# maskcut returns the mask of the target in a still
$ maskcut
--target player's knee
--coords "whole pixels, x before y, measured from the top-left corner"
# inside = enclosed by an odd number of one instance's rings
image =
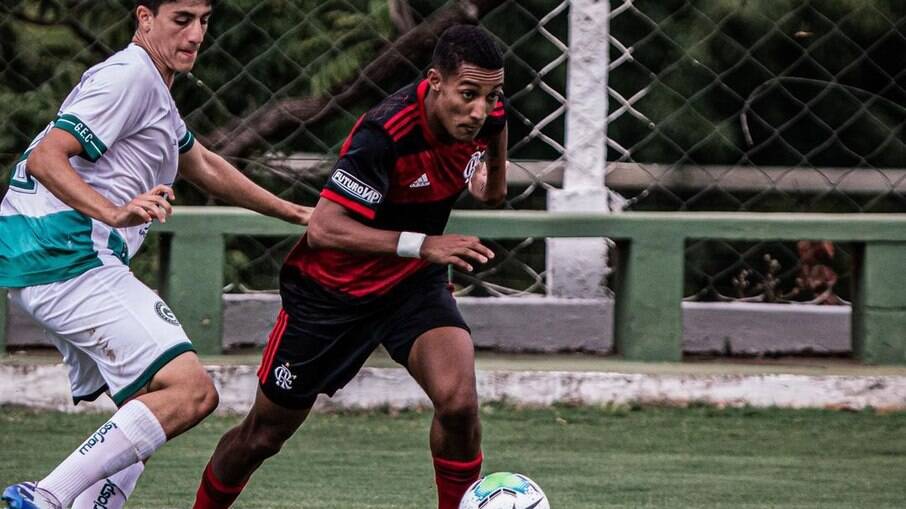
[[[219,395],[210,377],[206,376],[200,377],[192,383],[185,402],[185,409],[195,422],[200,421],[213,412],[217,407],[219,403]]]
[[[456,428],[464,428],[471,427],[478,420],[478,404],[477,395],[474,390],[468,390],[459,389],[451,391],[435,402],[435,413],[438,418],[445,427]]]
[[[219,406],[219,394],[212,382],[209,381],[202,394],[199,403],[199,413],[204,417],[211,414]]]
[[[258,459],[265,459],[274,456],[281,450],[286,438],[281,434],[265,429],[247,435],[246,442],[252,456]]]
[[[275,455],[280,451],[283,445],[293,434],[295,427],[288,426],[275,415],[261,415],[253,411],[242,421],[237,438],[238,446],[243,448],[248,455],[258,460],[263,460]]]

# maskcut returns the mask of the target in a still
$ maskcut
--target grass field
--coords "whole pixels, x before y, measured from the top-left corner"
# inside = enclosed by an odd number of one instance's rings
[[[906,506],[906,414],[879,415],[872,412],[850,412],[689,408],[558,408],[530,411],[490,405],[482,410],[485,433],[486,472],[511,469],[531,476],[546,490],[554,509],[599,508],[899,508]],[[235,506],[239,508],[430,508],[434,505],[433,476],[425,443],[430,412],[315,414],[278,456],[264,465]],[[43,413],[6,407],[0,417],[0,445],[4,455],[0,467],[0,485],[38,478],[77,445],[87,432],[104,421],[104,416]],[[190,507],[202,468],[221,433],[239,419],[215,417],[162,449],[151,461],[129,506],[153,508]]]

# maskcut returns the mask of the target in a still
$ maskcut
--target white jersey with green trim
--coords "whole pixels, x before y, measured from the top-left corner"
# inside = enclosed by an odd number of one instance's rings
[[[16,288],[67,280],[97,266],[112,263],[127,263],[141,245],[151,223],[129,228],[114,228],[90,218],[66,205],[29,174],[26,167],[26,157],[52,129],[61,129],[73,135],[81,144],[82,152],[69,161],[82,180],[119,207],[160,184],[171,185],[176,178],[179,156],[194,145],[193,135],[186,128],[168,88],[147,52],[138,45],[131,45],[86,71],[78,84],[65,99],[56,118],[32,142],[12,171],[9,190],[0,206],[0,287]]]

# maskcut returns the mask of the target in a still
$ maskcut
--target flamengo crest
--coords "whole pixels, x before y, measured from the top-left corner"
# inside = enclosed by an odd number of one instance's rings
[[[275,385],[280,388],[286,390],[292,389],[292,384],[296,377],[296,376],[289,370],[288,363],[277,367],[274,371],[275,381]]]
[[[469,182],[477,170],[481,162],[484,155],[484,151],[475,151],[472,155],[464,170],[463,175],[466,182]]]

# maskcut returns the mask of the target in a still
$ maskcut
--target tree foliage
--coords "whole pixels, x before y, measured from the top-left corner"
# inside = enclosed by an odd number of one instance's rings
[[[616,17],[611,26],[614,37],[633,49],[631,62],[618,68],[611,76],[611,84],[623,97],[630,97],[650,82],[646,96],[635,105],[651,124],[626,115],[610,125],[609,134],[625,147],[633,147],[633,161],[674,163],[813,166],[903,166],[904,146],[898,139],[906,110],[902,106],[906,97],[906,76],[902,71],[906,40],[901,29],[906,17],[906,4],[893,0],[644,0],[633,2],[636,10]],[[621,154],[613,152],[610,158],[619,159]],[[624,2],[616,2],[613,9],[619,9]]]
[[[901,132],[906,89],[902,58],[906,45],[902,30],[906,6],[895,0],[634,0],[630,9],[612,18],[611,35],[631,50],[631,60],[612,71],[608,85],[627,99],[647,87],[643,98],[633,105],[643,118],[624,113],[608,125],[609,135],[619,146],[631,148],[630,156],[610,149],[608,159],[685,164],[877,166],[900,166],[904,155]],[[240,163],[267,154],[330,153],[336,150],[357,116],[383,96],[419,76],[427,66],[438,15],[472,9],[506,47],[507,91],[512,100],[512,157],[556,159],[564,139],[563,104],[544,87],[565,95],[566,62],[544,69],[562,55],[559,48],[540,34],[539,21],[561,4],[560,0],[493,1],[433,0],[223,0],[218,2],[206,44],[191,77],[178,79],[173,93],[192,130]],[[83,70],[127,44],[133,28],[129,0],[21,0],[0,4],[0,98],[6,110],[0,125],[0,162],[6,168],[34,135],[50,119]],[[566,10],[546,21],[543,28],[562,41],[568,41]],[[626,7],[626,0],[613,0],[614,13]],[[622,56],[617,46],[611,46],[611,60]],[[449,19],[469,20],[467,13]],[[611,111],[622,106],[614,99]],[[739,115],[747,113],[745,128]]]

